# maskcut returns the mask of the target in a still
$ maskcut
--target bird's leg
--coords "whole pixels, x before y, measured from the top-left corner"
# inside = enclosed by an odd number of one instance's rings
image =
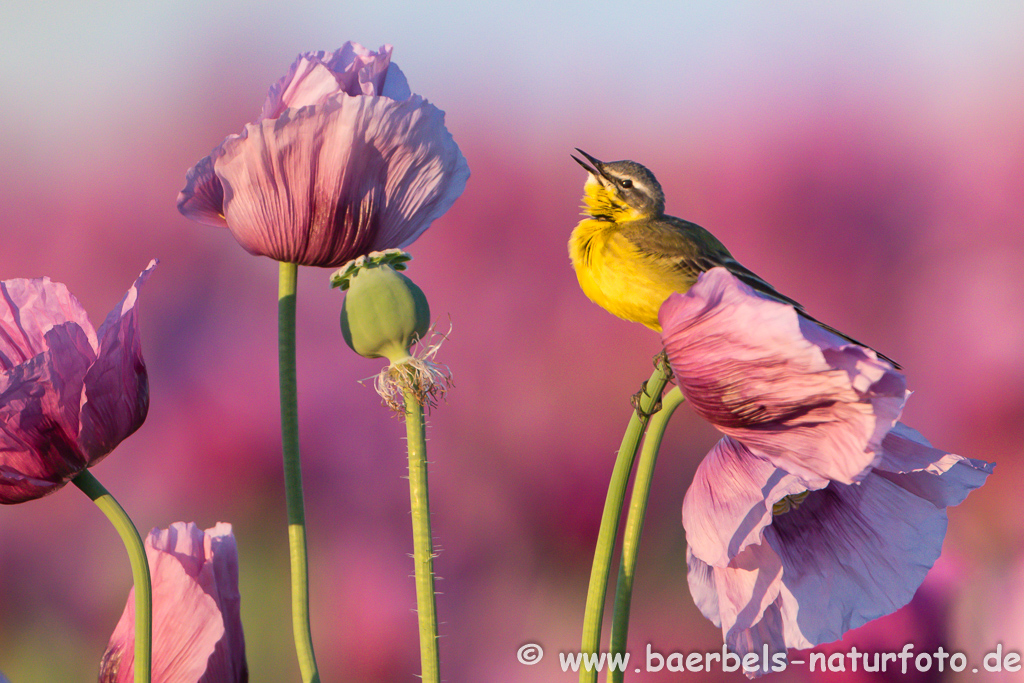
[[[638,416],[642,419],[648,418],[659,411],[662,406],[661,396],[656,397],[654,403],[649,411],[643,411],[641,407],[641,400],[647,393],[647,381],[644,381],[641,386],[641,390],[632,396],[631,400],[631,404]],[[668,360],[667,354],[664,350],[654,357],[653,362],[655,367],[664,367],[668,380],[672,380],[672,374],[671,367]]]
[[[673,377],[673,375],[670,362],[667,355],[667,351],[663,350],[652,358],[654,367],[660,367],[664,368],[669,382]]]

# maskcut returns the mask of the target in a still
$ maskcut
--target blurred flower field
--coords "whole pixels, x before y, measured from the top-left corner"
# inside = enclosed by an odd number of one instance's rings
[[[297,681],[290,630],[275,347],[277,263],[245,254],[226,231],[193,224],[174,207],[188,168],[254,117],[270,84],[301,51],[335,48],[347,40],[395,46],[394,58],[417,91],[440,109],[473,173],[461,198],[410,247],[409,274],[430,298],[432,316],[451,332],[437,359],[452,369],[454,386],[428,419],[442,673],[446,680],[487,682],[575,680],[558,669],[556,653],[575,651],[605,486],[634,394],[660,348],[658,334],[607,315],[580,292],[565,252],[586,175],[568,156],[578,146],[603,159],[633,158],[653,169],[666,191],[668,212],[712,229],[738,259],[818,317],[901,362],[913,393],[903,417],[940,449],[998,464],[987,484],[950,512],[942,555],[910,605],[815,651],[934,649],[965,651],[973,664],[996,647],[1024,652],[1024,515],[1017,497],[1024,470],[1024,294],[1018,272],[1024,260],[1024,11],[1009,4],[963,7],[838,3],[829,10],[794,3],[771,10],[708,2],[664,11],[638,6],[618,22],[621,5],[558,7],[528,3],[489,12],[474,5],[344,7],[314,2],[258,13],[238,3],[135,6],[59,4],[60,13],[17,1],[0,26],[0,98],[10,126],[0,154],[0,279],[48,276],[67,285],[93,317],[109,310],[152,257],[160,258],[137,308],[151,391],[147,422],[94,470],[146,533],[182,519],[204,528],[231,522],[238,547],[242,612],[251,681]],[[302,268],[298,279],[299,430],[303,451],[314,633],[323,680],[403,681],[419,670],[402,423],[388,415],[369,381],[383,365],[351,354],[338,330],[342,296],[330,287],[328,269]],[[0,668],[12,682],[93,681],[132,582],[120,543],[88,499],[72,490],[0,510]],[[720,435],[684,404],[670,423],[655,474],[633,596],[629,651],[706,651],[721,648],[722,634],[696,608],[688,592],[681,506],[695,469]],[[770,681],[960,681],[972,674],[813,674],[795,666]],[[635,680],[740,680],[740,674],[674,674],[663,670]],[[515,659],[523,643],[543,644],[546,659],[528,668]]]

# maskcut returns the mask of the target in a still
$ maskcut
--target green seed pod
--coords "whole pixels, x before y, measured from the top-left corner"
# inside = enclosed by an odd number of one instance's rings
[[[385,252],[376,252],[351,262],[332,276],[332,284],[348,290],[341,312],[341,328],[346,343],[360,355],[370,358],[384,357],[393,362],[409,357],[409,349],[413,342],[423,337],[428,332],[430,321],[429,304],[421,289],[407,277],[398,271],[404,269],[409,256],[399,250],[389,250]]]

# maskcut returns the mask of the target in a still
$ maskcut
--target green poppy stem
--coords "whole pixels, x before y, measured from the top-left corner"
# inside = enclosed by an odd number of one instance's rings
[[[90,498],[108,518],[123,541],[129,557],[134,582],[135,608],[135,633],[134,678],[135,683],[151,683],[152,639],[152,590],[150,572],[144,544],[133,522],[116,500],[88,470],[84,470],[73,478],[72,482]]]
[[[288,524],[291,575],[292,623],[297,656],[303,683],[319,683],[319,676],[313,647],[309,613],[308,567],[302,482],[298,435],[295,328],[296,324],[296,304],[297,264],[280,262],[279,267],[279,298],[278,305],[280,398],[285,487]]]
[[[413,531],[415,578],[421,659],[421,678],[424,683],[440,683],[439,668],[438,635],[433,563],[434,551],[430,520],[424,413],[423,406],[415,390],[407,387],[404,392],[404,409],[406,422],[409,465],[409,481]]]
[[[600,644],[603,615],[615,539],[617,533],[627,485],[642,435],[650,418],[650,412],[661,399],[661,395],[670,375],[670,371],[661,359],[640,397],[638,409],[633,412],[620,446],[609,485],[599,530],[588,590],[584,618],[581,653],[596,655]],[[583,665],[580,669],[580,683],[596,683],[598,676],[596,669]]]
[[[623,538],[621,559],[614,603],[614,610],[610,639],[609,654],[613,657],[618,653],[624,653],[626,649],[634,575],[653,472],[664,433],[669,420],[676,409],[685,399],[677,386],[664,395],[662,409],[652,417],[646,433],[633,485]],[[609,667],[607,679],[609,683],[621,683],[624,678],[624,671]]]

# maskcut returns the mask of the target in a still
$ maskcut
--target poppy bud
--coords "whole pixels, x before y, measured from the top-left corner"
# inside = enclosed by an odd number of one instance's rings
[[[405,269],[405,263],[412,257],[397,249],[362,256],[350,262],[331,277],[332,285],[348,291],[341,312],[341,328],[346,343],[359,354],[368,358],[385,357],[393,363],[408,357],[410,346],[426,334],[430,323],[429,304],[421,289],[400,271]]]
[[[433,361],[441,342],[420,345],[416,357],[410,351],[410,347],[424,338],[430,330],[430,310],[426,297],[418,286],[400,272],[411,257],[398,248],[372,253],[349,262],[331,276],[331,285],[348,291],[341,312],[341,329],[346,343],[359,354],[368,358],[386,357],[391,363],[376,377],[375,386],[387,406],[401,412],[407,395],[412,395],[421,405],[434,406],[450,385],[450,375],[446,367]]]

